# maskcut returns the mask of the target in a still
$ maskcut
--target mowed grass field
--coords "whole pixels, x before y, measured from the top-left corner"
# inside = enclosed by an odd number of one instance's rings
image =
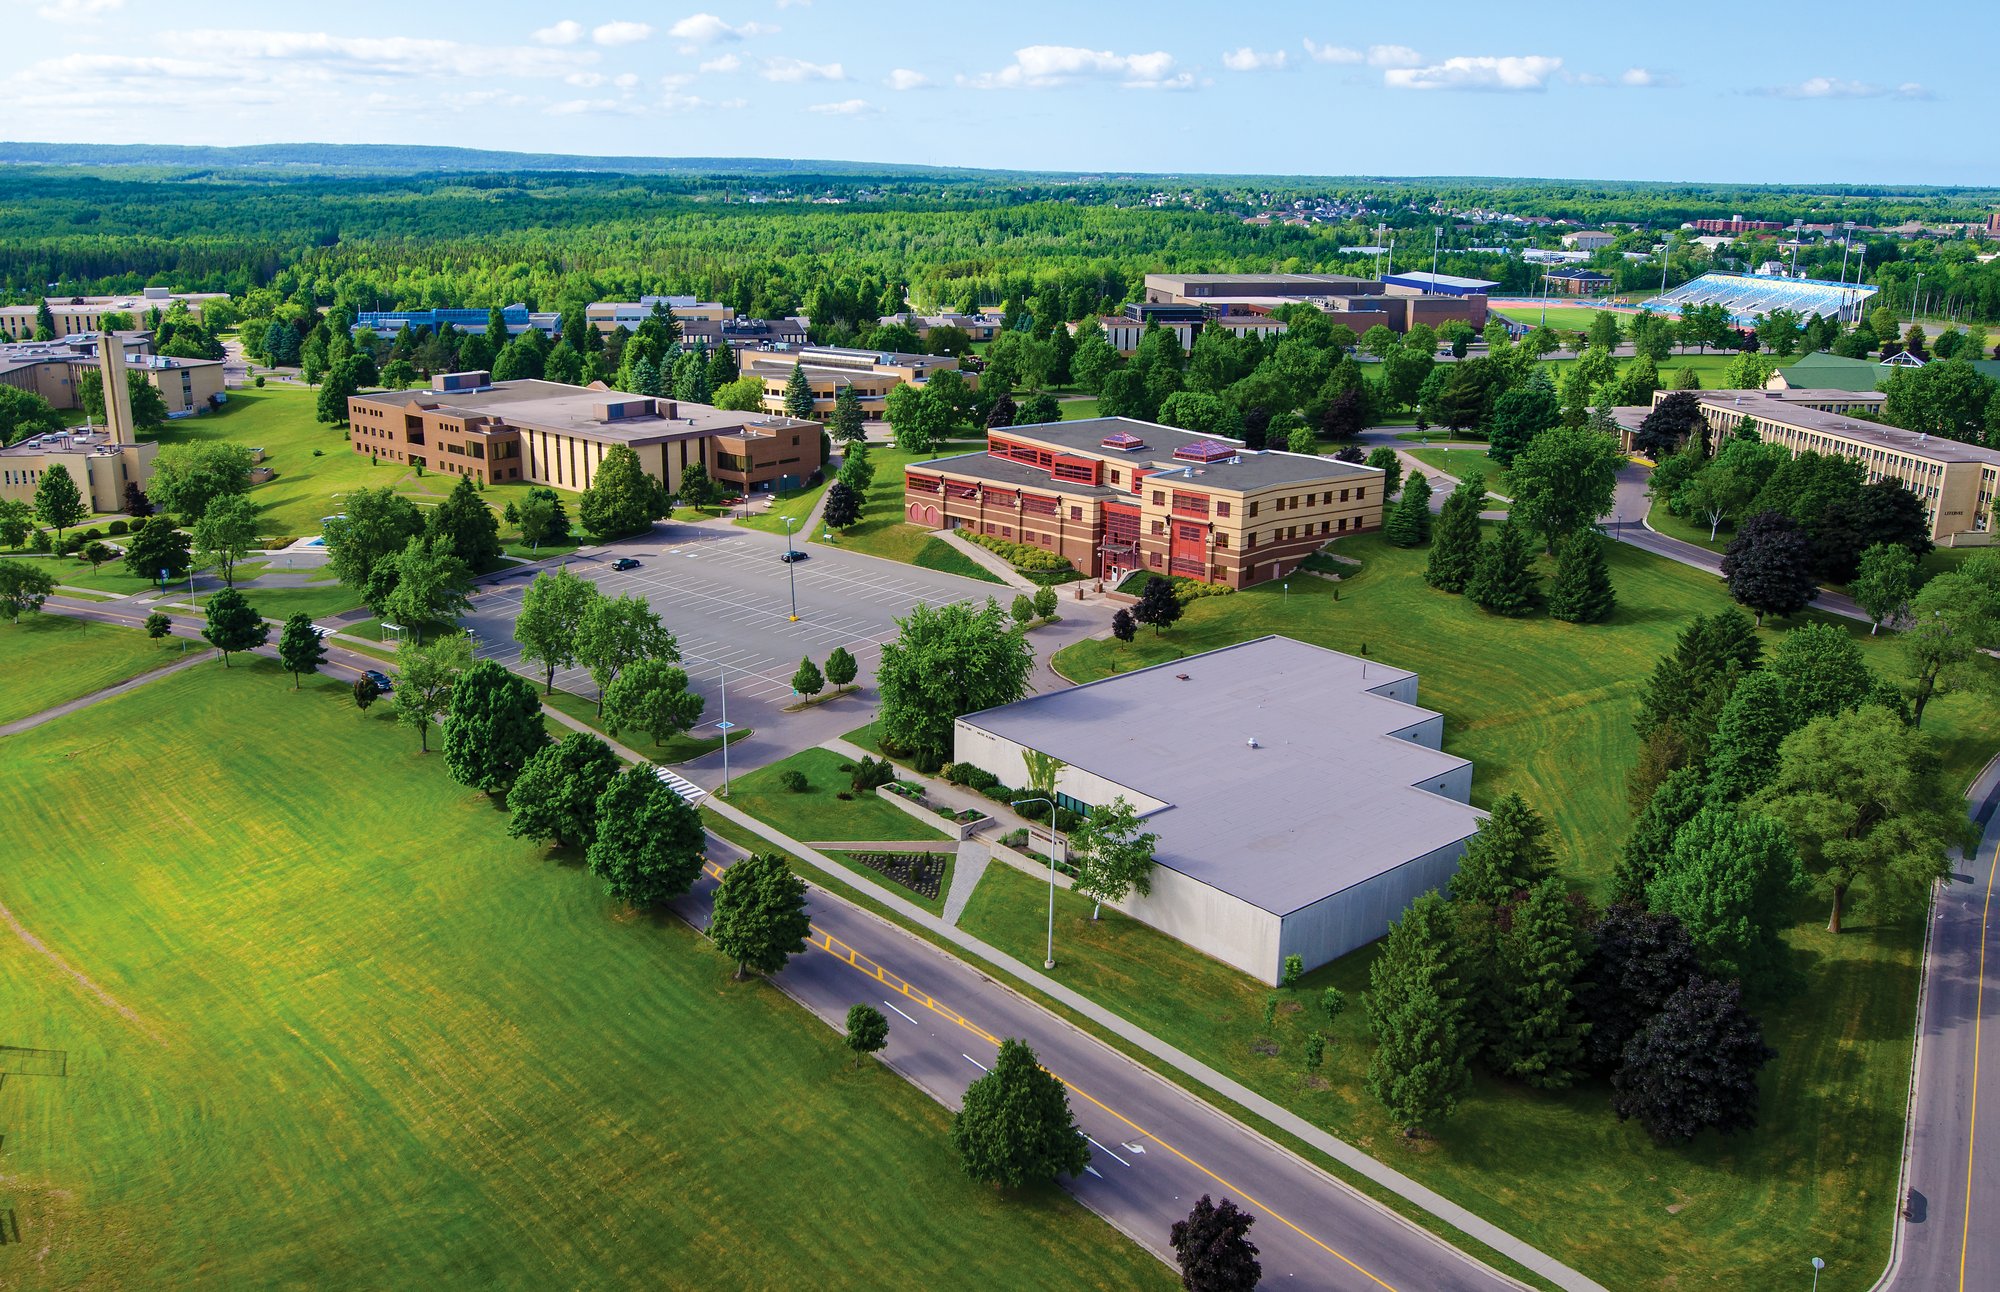
[[[1433,1142],[1412,1147],[1396,1137],[1359,1084],[1370,1051],[1358,1002],[1373,946],[1309,976],[1305,1002],[1326,982],[1348,990],[1352,1007],[1334,1030],[1324,1092],[1306,1087],[1298,1061],[1310,1015],[1281,1015],[1277,1057],[1256,1053],[1263,987],[1126,920],[1090,928],[1080,901],[1058,914],[1059,977],[1481,1213],[1613,1287],[1775,1287],[1807,1248],[1833,1262],[1824,1288],[1867,1288],[1886,1260],[1909,1068],[1921,919],[1869,920],[1837,938],[1824,933],[1824,900],[1807,898],[1787,936],[1807,988],[1791,998],[1750,998],[1779,1057],[1763,1077],[1762,1128],[1750,1135],[1662,1151],[1611,1115],[1604,1085],[1545,1095],[1485,1079]],[[1473,760],[1475,803],[1518,790],[1553,823],[1566,879],[1600,901],[1631,820],[1623,789],[1638,750],[1630,721],[1646,677],[1687,619],[1730,604],[1720,580],[1616,543],[1607,550],[1620,607],[1607,625],[1499,619],[1421,582],[1424,548],[1405,552],[1371,534],[1335,545],[1365,565],[1339,585],[1293,578],[1289,600],[1275,587],[1196,601],[1163,638],[1144,630],[1129,647],[1103,639],[1070,646],[1055,662],[1066,675],[1085,680],[1276,631],[1420,672],[1419,704],[1445,713],[1445,749]],[[1932,703],[1923,730],[1940,744],[1952,783],[1964,784],[2000,742],[2000,721],[1985,696],[1954,694]],[[992,867],[962,922],[971,932],[1028,957],[1040,946],[1040,891]],[[1868,639],[1866,625],[1831,619],[1853,633],[1880,674],[1900,679],[1900,652],[1890,636]],[[1762,630],[1767,652],[1784,625]]]
[[[140,632],[45,613],[24,615],[18,623],[0,625],[0,710],[0,723],[11,722],[183,658],[185,643],[175,638],[152,640]],[[200,643],[186,644],[185,650],[195,650]]]
[[[1167,1270],[1056,1191],[1011,1196],[966,1182],[947,1143],[945,1111],[875,1062],[854,1071],[835,1034],[766,985],[730,981],[732,967],[676,919],[621,911],[576,864],[504,835],[505,812],[452,782],[379,707],[364,717],[331,682],[293,693],[271,665],[187,672],[0,744],[0,809],[9,823],[0,898],[0,1043],[67,1051],[67,1076],[9,1076],[0,1090],[0,1209],[12,1208],[23,1241],[0,1252],[0,1284],[28,1288],[352,1286],[405,1287],[1169,1287]]]

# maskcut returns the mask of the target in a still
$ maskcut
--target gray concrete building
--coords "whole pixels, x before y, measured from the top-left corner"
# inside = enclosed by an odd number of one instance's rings
[[[1447,883],[1484,814],[1469,805],[1472,764],[1442,751],[1443,715],[1416,706],[1416,673],[1279,636],[1270,636],[962,717],[955,727],[955,756],[1015,785],[1025,782],[1025,751],[1059,759],[1058,799],[1082,812],[1122,795],[1159,837],[1151,894],[1117,904],[1131,916],[1268,983],[1278,982],[1286,956],[1296,954],[1314,968],[1381,937],[1414,896]]]

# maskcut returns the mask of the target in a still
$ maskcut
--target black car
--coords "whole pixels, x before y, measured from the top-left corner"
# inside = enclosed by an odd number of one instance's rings
[[[790,563],[808,560],[810,555],[807,551],[796,549],[790,549],[780,555],[779,559],[783,562]]]
[[[611,568],[616,571],[624,571],[638,568],[641,564],[636,558],[624,557],[612,561]]]
[[[362,676],[372,683],[380,694],[389,694],[393,689],[391,679],[382,672],[375,670],[366,670]]]

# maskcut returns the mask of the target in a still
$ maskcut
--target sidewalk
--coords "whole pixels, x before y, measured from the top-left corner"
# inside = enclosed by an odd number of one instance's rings
[[[936,530],[936,536],[1018,591],[1032,595],[1041,586],[1019,573],[1007,562],[990,550],[966,538],[955,529]]]

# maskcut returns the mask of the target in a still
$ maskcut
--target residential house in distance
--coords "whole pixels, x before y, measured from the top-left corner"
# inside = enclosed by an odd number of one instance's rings
[[[1019,784],[1030,750],[1058,760],[1054,797],[1063,806],[1085,815],[1122,795],[1159,839],[1149,893],[1112,904],[1130,915],[1269,984],[1280,982],[1286,956],[1300,955],[1308,971],[1380,937],[1414,897],[1446,886],[1485,814],[1469,805],[1473,764],[1442,751],[1443,717],[1416,704],[1418,676],[1395,666],[1272,635],[961,717],[954,723],[954,758]]]
[[[176,303],[184,304],[192,315],[199,317],[204,302],[229,299],[228,293],[186,293],[162,287],[149,287],[136,294],[53,297],[46,298],[53,318],[55,339],[62,339],[77,334],[99,332],[105,315],[130,315],[135,327],[144,329],[155,309],[163,314]],[[39,307],[35,303],[0,305],[0,337],[9,340],[32,340],[36,335]]]
[[[607,452],[618,444],[633,448],[646,472],[675,491],[687,466],[699,461],[711,477],[745,492],[795,486],[823,466],[820,428],[812,423],[754,413],[729,412],[705,405],[613,391],[598,383],[587,387],[537,380],[493,382],[485,371],[436,375],[429,391],[383,391],[349,397],[350,441],[353,451],[490,483],[518,481],[575,490],[588,489]]]
[[[1383,471],[1326,457],[1244,449],[1242,443],[1121,417],[996,428],[987,433],[987,451],[914,463],[905,469],[905,509],[908,522],[933,529],[962,529],[1043,548],[1066,558],[1077,570],[1112,583],[1140,569],[1238,588],[1289,575],[1306,558],[1340,536],[1381,527]]]
[[[816,346],[796,347],[774,346],[739,352],[738,365],[742,375],[758,377],[764,384],[763,407],[773,413],[784,413],[786,388],[795,368],[803,368],[813,396],[813,418],[821,423],[831,419],[839,390],[852,388],[865,418],[878,421],[884,418],[888,392],[905,383],[923,385],[939,371],[960,369],[957,357],[886,352],[851,348]],[[977,388],[976,374],[962,373],[968,387]]]
[[[1606,231],[1596,230],[1582,230],[1563,234],[1560,240],[1565,249],[1576,251],[1592,252],[1610,246],[1615,241],[1616,235]]]

